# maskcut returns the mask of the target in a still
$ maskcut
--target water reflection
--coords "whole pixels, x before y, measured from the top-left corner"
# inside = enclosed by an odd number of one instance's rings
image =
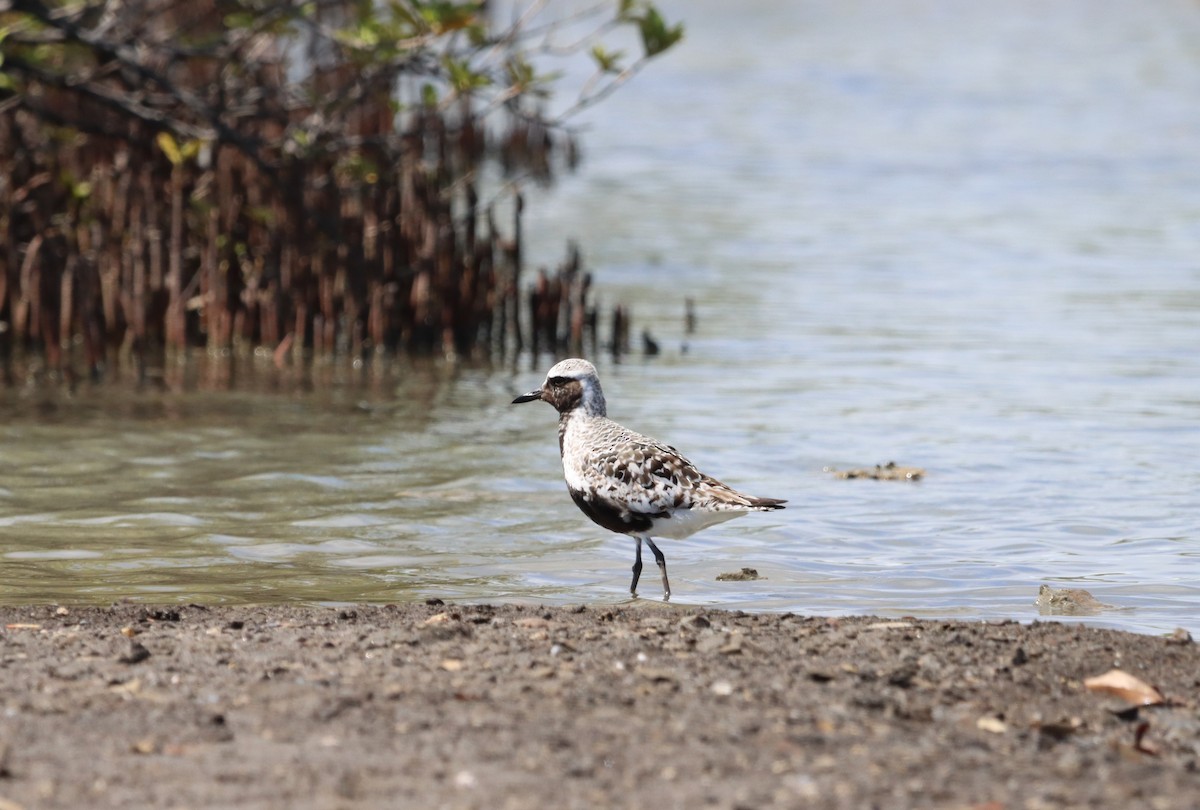
[[[805,612],[1036,619],[1039,585],[1084,588],[1117,609],[1078,619],[1159,633],[1180,624],[1200,634],[1195,507],[1200,381],[1200,182],[1200,105],[1199,17],[1192,3],[1128,4],[1095,16],[1090,3],[1033,4],[752,3],[693,0],[663,11],[690,24],[685,45],[595,113],[583,174],[528,205],[530,260],[556,263],[568,236],[579,237],[608,304],[620,297],[663,346],[661,356],[600,364],[614,418],[680,446],[700,465],[740,488],[790,498],[787,512],[717,527],[667,547],[677,603]],[[507,402],[538,383],[550,359],[521,357],[519,369],[434,362],[278,370],[267,360],[178,368],[157,388],[69,393],[49,385],[0,390],[0,600],[10,603],[62,601],[387,601],[422,598],[606,603],[626,599],[630,547],[580,517],[561,484],[553,413],[512,410]],[[918,484],[838,480],[821,471],[893,461],[928,470]],[[716,575],[755,566],[764,580],[716,583]],[[698,332],[684,335],[685,298],[695,299]]]

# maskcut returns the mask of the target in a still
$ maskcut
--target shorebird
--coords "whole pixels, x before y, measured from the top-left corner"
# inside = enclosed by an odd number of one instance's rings
[[[559,442],[564,475],[570,495],[581,511],[597,524],[613,532],[629,535],[637,542],[630,593],[635,597],[642,568],[642,544],[647,542],[661,573],[665,602],[671,594],[664,556],[651,537],[682,539],[702,529],[752,511],[768,511],[784,508],[785,500],[748,496],[699,471],[692,463],[671,446],[628,429],[607,418],[606,403],[595,367],[583,359],[566,359],[552,367],[540,388],[514,398],[513,404],[543,400],[559,411]]]

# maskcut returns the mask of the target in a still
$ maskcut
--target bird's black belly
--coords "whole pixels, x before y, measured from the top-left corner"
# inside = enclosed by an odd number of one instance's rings
[[[597,524],[613,532],[629,534],[640,534],[648,532],[653,525],[652,516],[628,512],[624,513],[601,499],[597,499],[590,493],[568,487],[572,498],[581,511]]]

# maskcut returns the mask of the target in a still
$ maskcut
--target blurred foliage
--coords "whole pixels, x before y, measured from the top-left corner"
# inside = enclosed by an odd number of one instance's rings
[[[141,374],[167,351],[203,346],[219,354],[236,345],[266,347],[277,365],[292,351],[361,357],[375,350],[459,353],[521,352],[527,333],[535,346],[562,339],[559,321],[570,321],[573,346],[582,339],[588,285],[576,259],[553,279],[540,274],[537,310],[526,316],[521,290],[520,182],[552,179],[552,157],[575,163],[570,117],[606,97],[683,36],[646,0],[467,2],[460,0],[0,0],[0,233],[0,379],[14,379],[13,355],[44,357],[45,367],[70,374],[77,356],[95,377],[117,359],[132,353]],[[493,159],[508,178],[491,201],[480,201],[480,168]],[[592,72],[569,89],[557,64],[575,56]],[[493,203],[511,193],[509,234],[502,233]],[[642,44],[637,57],[612,48],[612,40]],[[565,93],[559,114],[545,111]]]
[[[97,106],[148,126],[152,132],[168,131],[181,143],[195,140],[233,144],[262,165],[271,166],[291,155],[342,149],[364,133],[352,118],[357,105],[386,97],[398,115],[424,105],[461,115],[461,99],[472,99],[471,114],[484,116],[498,109],[553,129],[606,95],[683,37],[682,24],[667,25],[656,6],[644,0],[619,0],[582,8],[549,0],[509,4],[435,0],[0,0],[0,109],[28,108],[50,124],[93,131],[94,116],[74,115],[64,96],[82,100],[88,113]],[[572,100],[560,72],[544,65],[577,52],[589,54],[597,70]],[[622,28],[638,37],[642,52],[630,61],[604,41]],[[550,120],[544,116],[544,101],[558,91],[568,95],[566,114]],[[514,21],[498,25],[501,4]]]

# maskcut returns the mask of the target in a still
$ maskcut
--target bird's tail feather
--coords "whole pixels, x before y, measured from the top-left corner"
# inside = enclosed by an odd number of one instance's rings
[[[756,509],[769,510],[781,509],[785,508],[786,499],[762,498],[750,498],[750,505]]]

